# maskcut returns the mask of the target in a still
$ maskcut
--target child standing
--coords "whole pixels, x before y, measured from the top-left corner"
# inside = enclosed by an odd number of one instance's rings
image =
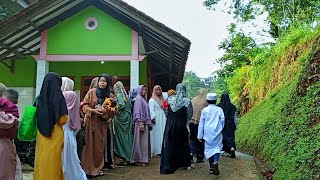
[[[222,142],[223,137],[222,132],[224,125],[225,119],[223,111],[220,107],[216,106],[217,94],[213,93],[208,93],[206,97],[206,99],[209,105],[202,110],[199,125],[197,138],[202,142],[204,139],[205,143],[205,150],[204,152],[206,159],[209,159],[210,173],[215,175],[219,175],[220,174],[218,166],[219,156],[220,158],[220,153],[223,147]]]

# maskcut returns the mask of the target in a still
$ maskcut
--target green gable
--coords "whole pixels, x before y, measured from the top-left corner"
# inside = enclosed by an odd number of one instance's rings
[[[57,25],[48,30],[48,39],[47,54],[75,54],[98,55],[127,55],[131,54],[132,40],[132,30],[128,27],[110,16],[109,15],[93,6],[89,6],[89,7],[81,11],[74,15]],[[95,30],[91,31],[86,29],[85,25],[86,19],[94,16],[97,20],[99,25]]]

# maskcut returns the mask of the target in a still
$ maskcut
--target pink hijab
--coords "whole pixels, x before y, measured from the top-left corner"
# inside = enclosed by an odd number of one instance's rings
[[[80,130],[81,128],[81,124],[79,112],[80,103],[77,98],[77,94],[73,91],[67,91],[63,92],[64,97],[66,102],[66,104],[68,111],[69,118],[70,124],[71,129],[74,130]]]
[[[162,93],[162,88],[158,85],[155,85],[153,89],[152,96],[151,98],[155,100],[159,105],[162,109],[163,107],[164,98],[162,94],[161,92],[161,95],[159,96],[157,96],[156,91],[159,87],[161,91]]]

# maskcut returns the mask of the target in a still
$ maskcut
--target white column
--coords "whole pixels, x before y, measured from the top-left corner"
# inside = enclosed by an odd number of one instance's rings
[[[40,93],[43,81],[43,80],[45,76],[49,71],[49,62],[48,62],[45,60],[38,60],[37,62],[37,66],[36,83],[36,94],[34,95],[38,96]]]
[[[133,89],[139,86],[139,60],[131,60],[130,63],[130,89]]]

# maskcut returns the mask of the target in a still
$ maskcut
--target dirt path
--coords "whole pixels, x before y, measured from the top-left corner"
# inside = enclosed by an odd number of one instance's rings
[[[159,170],[160,162],[160,158],[153,158],[149,165],[145,167],[127,166],[129,167],[120,167],[107,172],[105,176],[97,178],[95,179],[100,180],[104,180],[108,179],[117,180],[151,180],[149,179],[162,180],[201,180],[217,179],[226,180],[257,180],[258,178],[257,172],[254,161],[250,156],[237,152],[237,158],[235,159],[230,158],[223,155],[220,160],[219,164],[219,168],[221,173],[219,176],[215,176],[208,173],[208,164],[207,162],[196,164],[196,169],[191,171],[181,170],[176,171],[176,173],[172,175],[160,175]],[[23,165],[24,176],[24,180],[32,180],[33,169],[26,165]]]

